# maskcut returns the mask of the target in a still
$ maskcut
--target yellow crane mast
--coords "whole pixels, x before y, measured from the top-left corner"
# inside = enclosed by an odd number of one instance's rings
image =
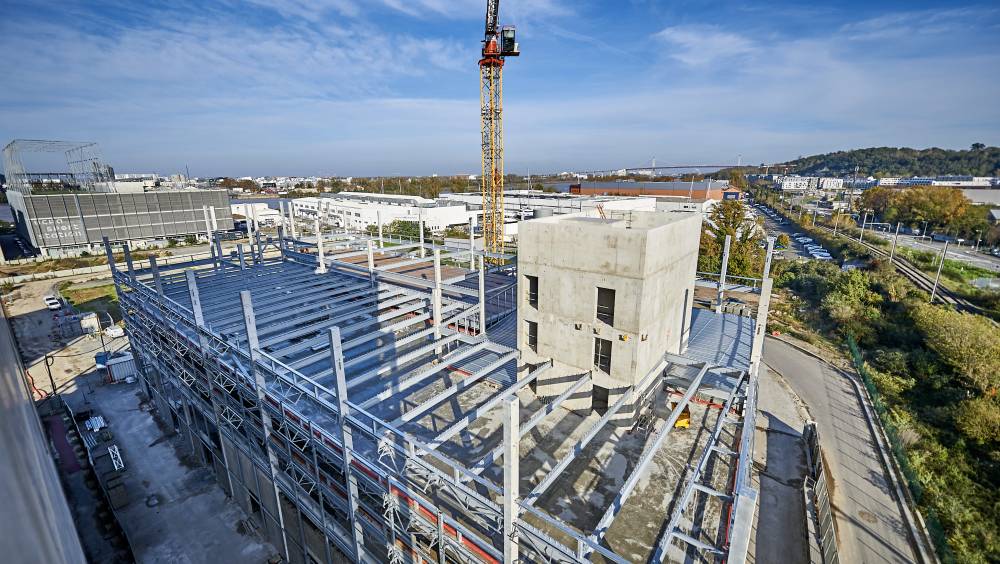
[[[502,73],[505,57],[520,55],[513,25],[498,29],[499,0],[487,0],[485,35],[482,48],[482,56],[479,62],[480,72],[482,153],[482,171],[481,182],[483,205],[482,229],[484,238],[484,250],[493,253],[503,253],[504,210],[503,197],[504,172],[503,168]]]

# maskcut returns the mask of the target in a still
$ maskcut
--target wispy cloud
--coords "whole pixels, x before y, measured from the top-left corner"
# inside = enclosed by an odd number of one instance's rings
[[[473,172],[479,167],[478,91],[475,66],[483,7],[482,0],[318,0],[175,0],[155,9],[122,0],[69,1],[57,7],[43,2],[18,3],[0,22],[0,45],[10,79],[0,91],[0,141],[16,137],[84,138],[101,141],[106,157],[121,170],[171,171],[190,163],[194,174],[394,174]],[[967,146],[972,142],[1000,143],[1000,106],[993,101],[1000,79],[987,69],[1000,68],[999,15],[990,8],[962,8],[928,13],[866,10],[875,16],[855,22],[845,10],[829,8],[823,29],[782,25],[781,12],[742,12],[728,19],[713,11],[686,14],[668,27],[644,1],[605,5],[557,0],[504,0],[501,21],[519,25],[525,54],[505,77],[505,123],[507,167],[511,171],[609,168],[643,162],[731,161],[740,153],[746,162],[773,161],[819,151],[863,145]]]
[[[752,54],[756,49],[755,43],[748,38],[736,33],[725,30],[718,26],[712,25],[670,26],[657,33],[655,37],[672,48],[668,55],[688,65],[703,65],[730,58]]]
[[[961,34],[981,27],[983,22],[1000,13],[996,8],[970,7],[963,8],[894,12],[846,24],[841,27],[840,32],[846,39],[863,41],[908,38],[917,41],[930,35],[949,34]]]

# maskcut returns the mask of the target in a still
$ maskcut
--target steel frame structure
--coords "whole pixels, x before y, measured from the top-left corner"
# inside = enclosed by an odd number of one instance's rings
[[[3,150],[4,168],[10,188],[27,195],[32,193],[29,177],[33,174],[25,169],[22,158],[22,153],[61,153],[65,155],[69,176],[85,190],[94,191],[98,184],[105,184],[105,191],[114,191],[114,175],[111,169],[103,160],[98,144],[94,142],[82,142],[51,140],[34,140],[16,139],[7,144]]]
[[[669,366],[698,364],[684,357],[665,355],[639,386],[629,389],[527,496],[518,495],[518,441],[590,378],[584,374],[569,390],[521,423],[516,394],[551,366],[544,364],[512,383],[500,374],[516,362],[516,351],[489,340],[480,327],[487,326],[482,259],[477,290],[441,281],[439,251],[434,253],[435,279],[428,280],[342,261],[335,252],[324,256],[326,272],[317,273],[316,243],[285,238],[280,229],[277,239],[239,247],[235,257],[223,257],[217,244],[211,260],[135,269],[127,243],[123,246],[126,269],[120,269],[106,241],[108,258],[126,322],[126,331],[141,368],[143,385],[152,392],[177,391],[178,403],[170,406],[190,422],[194,412],[214,424],[216,432],[273,485],[275,499],[295,506],[304,547],[303,516],[323,533],[326,561],[332,561],[332,547],[357,562],[528,562],[578,562],[597,555],[610,562],[628,562],[601,541],[664,441],[683,407],[703,387],[702,378],[709,371],[733,376],[725,411],[669,520],[659,547],[678,541],[712,553],[726,553],[729,546],[711,547],[686,535],[676,524],[694,492],[708,489],[698,481],[708,456],[722,453],[739,460],[732,492],[710,491],[729,503],[733,536],[749,532],[755,499],[748,494],[757,366],[742,371],[701,363],[680,404],[659,431],[594,532],[583,533],[535,506],[537,499],[606,424],[625,398],[641,397],[657,386]],[[441,447],[490,410],[503,409],[503,442],[471,468],[443,453]],[[446,426],[433,431],[413,424],[467,389],[490,381],[493,393]],[[725,424],[743,431],[735,452],[719,443],[720,430]],[[753,348],[758,362],[767,305],[762,295],[763,319],[758,318]],[[485,477],[482,472],[502,459],[503,483]],[[230,492],[238,474],[221,448]],[[289,558],[288,532],[279,509],[284,557]],[[570,542],[559,541],[532,523],[541,523]],[[273,243],[281,256],[265,259],[265,248]],[[411,390],[436,392],[411,402]],[[441,377],[445,372],[465,376],[455,384]],[[729,417],[734,406],[742,406],[743,419]]]

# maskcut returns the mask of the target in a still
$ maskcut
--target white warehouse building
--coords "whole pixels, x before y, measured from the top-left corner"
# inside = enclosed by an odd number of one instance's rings
[[[386,194],[375,194],[356,192],[343,192],[335,194],[325,194],[319,197],[298,198],[291,202],[296,217],[319,217],[354,230],[364,230],[368,225],[388,224],[395,220],[416,221],[423,221],[426,228],[434,232],[441,232],[451,226],[468,224],[472,216],[478,215],[478,212],[470,211],[462,204],[413,196]]]

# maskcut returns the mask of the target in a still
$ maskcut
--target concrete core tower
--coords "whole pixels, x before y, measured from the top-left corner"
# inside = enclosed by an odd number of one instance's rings
[[[521,355],[519,374],[551,358],[554,367],[538,378],[536,393],[541,398],[557,396],[589,370],[592,384],[579,389],[564,406],[577,411],[601,410],[614,402],[631,386],[638,385],[666,353],[680,353],[685,349],[690,328],[702,214],[693,212],[627,212],[621,217],[601,217],[596,212],[540,218],[520,223],[518,249],[518,345]],[[626,405],[617,418],[631,418],[636,407]],[[646,390],[636,390],[637,398]]]

